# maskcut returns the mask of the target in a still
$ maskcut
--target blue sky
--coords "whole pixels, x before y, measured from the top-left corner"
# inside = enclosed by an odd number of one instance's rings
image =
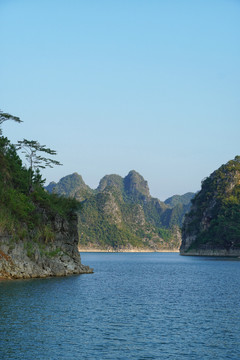
[[[0,43],[1,47],[0,66],[0,109],[18,116],[25,122],[21,125],[9,122],[3,125],[3,132],[13,143],[24,138],[38,141],[58,151],[57,159],[64,165],[42,172],[48,181],[57,181],[63,176],[76,172],[82,175],[86,183],[94,188],[105,174],[115,173],[124,176],[133,169],[141,173],[148,182],[151,194],[163,200],[170,195],[200,190],[201,180],[221,165],[239,154],[240,112],[240,0],[84,0],[43,0],[39,1],[23,0],[0,0]]]

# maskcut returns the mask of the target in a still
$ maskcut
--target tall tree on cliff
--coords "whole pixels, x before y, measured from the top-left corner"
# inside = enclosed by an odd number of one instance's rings
[[[59,161],[40,155],[40,153],[45,153],[51,155],[57,155],[56,151],[46,147],[46,145],[42,145],[37,141],[24,139],[17,142],[17,150],[21,150],[29,164],[29,191],[32,191],[33,185],[33,178],[38,179],[37,182],[42,183],[42,182],[39,169],[41,168],[44,169],[47,167],[53,168],[54,165],[63,165]]]

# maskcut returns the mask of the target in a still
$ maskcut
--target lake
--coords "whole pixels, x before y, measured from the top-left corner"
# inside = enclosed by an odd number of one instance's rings
[[[82,263],[94,268],[95,273],[61,278],[4,281],[0,281],[0,306],[1,314],[0,359],[28,360],[41,359],[47,360],[72,359],[100,360],[105,359],[118,360],[182,359],[240,359],[240,259],[201,257],[184,257],[176,253],[81,253]]]

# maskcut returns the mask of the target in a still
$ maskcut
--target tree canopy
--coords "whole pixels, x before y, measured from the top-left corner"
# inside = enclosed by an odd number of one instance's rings
[[[19,140],[16,146],[17,150],[21,150],[24,155],[25,153],[26,160],[29,162],[30,180],[29,187],[31,190],[33,177],[34,175],[34,171],[36,171],[37,176],[39,179],[39,168],[45,169],[47,167],[53,168],[53,165],[62,165],[59,161],[40,155],[40,153],[45,153],[51,155],[57,155],[56,151],[46,147],[46,145],[42,145],[37,141],[24,139],[20,141]]]
[[[23,121],[18,117],[14,116],[8,113],[4,113],[4,112],[0,110],[0,126],[1,126],[3,122],[10,120],[14,121],[18,123],[20,123]],[[2,130],[0,127],[0,135],[2,135]]]

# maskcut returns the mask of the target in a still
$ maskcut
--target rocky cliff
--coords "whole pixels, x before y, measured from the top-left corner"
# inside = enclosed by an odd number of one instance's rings
[[[69,188],[73,187],[63,180],[61,184],[61,189],[69,198],[63,197],[48,193],[43,187],[44,181],[39,169],[61,164],[57,161],[52,159],[51,155],[56,155],[56,151],[46,147],[37,141],[22,140],[16,145],[12,144],[8,138],[2,135],[1,124],[8,120],[13,120],[19,123],[22,122],[19,118],[0,111],[0,278],[21,278],[55,276],[61,276],[71,274],[88,273],[92,271],[89,267],[83,266],[78,251],[77,217],[75,213],[80,205],[73,197],[77,195],[69,193]],[[74,185],[77,180],[78,189],[88,191],[81,178],[74,173],[72,178]],[[26,156],[26,160],[29,164],[29,168],[23,164],[17,152],[20,151]],[[49,188],[54,188],[56,184],[52,183]]]
[[[78,249],[77,216],[73,214],[70,220],[65,219],[57,214],[52,221],[51,227],[54,231],[52,237],[42,236],[33,231],[28,236],[23,239],[14,237],[13,235],[1,234],[0,237],[0,278],[16,279],[19,278],[30,278],[56,276],[63,276],[73,274],[91,273],[93,270],[87,266],[82,265],[80,255]],[[47,220],[46,214],[44,219]]]
[[[203,181],[201,191],[197,193],[192,202],[192,206],[190,211],[185,217],[182,232],[182,242],[180,252],[183,255],[236,256],[240,256],[240,157],[236,155],[235,159],[222,166]]]

